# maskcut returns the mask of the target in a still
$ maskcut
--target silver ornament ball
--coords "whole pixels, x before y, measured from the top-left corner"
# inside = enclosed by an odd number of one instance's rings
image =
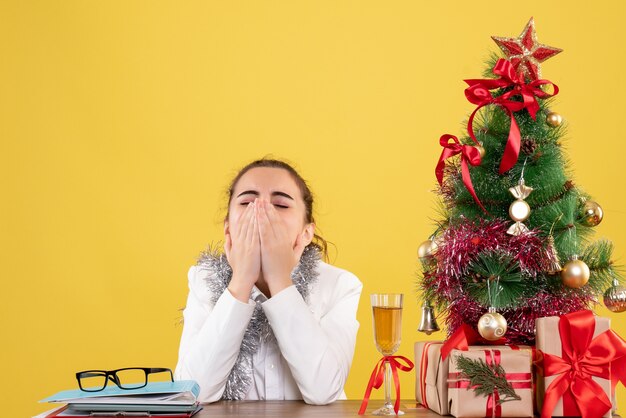
[[[432,239],[428,239],[420,244],[417,251],[419,259],[425,259],[431,256],[433,252],[437,249],[437,244],[436,240]]]
[[[605,291],[603,300],[605,305],[609,310],[613,312],[618,313],[626,311],[626,289],[624,286],[620,285],[618,281],[614,279],[611,287],[610,287]]]

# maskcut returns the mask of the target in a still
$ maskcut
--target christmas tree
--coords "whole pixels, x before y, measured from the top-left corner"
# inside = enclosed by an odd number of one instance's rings
[[[484,338],[493,341],[504,337],[507,343],[534,343],[535,318],[564,314],[592,307],[605,292],[605,303],[612,311],[626,310],[626,290],[617,283],[619,278],[611,260],[612,244],[608,240],[591,240],[592,229],[602,221],[602,208],[574,182],[568,168],[561,144],[566,126],[559,114],[551,110],[559,87],[541,76],[540,63],[559,53],[561,49],[539,44],[532,17],[518,38],[493,37],[505,56],[494,56],[488,63],[485,78],[467,80],[466,98],[477,108],[468,119],[467,134],[459,138],[444,134],[440,140],[443,149],[436,171],[442,203],[442,217],[431,237],[420,246],[419,252],[423,273],[419,283],[427,310],[432,303],[435,309],[444,313],[448,332],[452,333],[464,324],[477,328]]]

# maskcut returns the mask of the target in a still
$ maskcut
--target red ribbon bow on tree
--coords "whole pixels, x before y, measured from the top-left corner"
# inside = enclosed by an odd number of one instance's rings
[[[385,356],[379,360],[372,373],[360,408],[358,414],[363,415],[367,407],[372,389],[374,388],[379,389],[384,382],[385,370],[385,363],[388,361],[392,371],[396,395],[394,410],[397,416],[400,405],[400,386],[398,374],[398,369],[405,371],[409,371],[413,369],[414,365],[409,359],[403,356]],[[407,364],[405,365],[401,364],[397,359],[403,360]]]
[[[498,105],[506,112],[510,119],[510,128],[508,138],[499,170],[500,175],[513,167],[517,161],[521,144],[521,137],[520,130],[513,113],[523,109],[527,109],[532,118],[536,120],[536,113],[540,108],[536,98],[548,98],[558,94],[558,86],[547,80],[536,80],[527,84],[522,73],[516,73],[510,61],[499,58],[493,70],[494,74],[501,77],[497,79],[476,79],[464,80],[469,86],[465,91],[466,98],[472,103],[478,105],[471,115],[468,122],[468,134],[478,144],[473,128],[473,121],[478,110],[487,105],[492,104]],[[490,90],[513,87],[512,89],[495,98]],[[554,92],[550,94],[541,89],[541,85],[553,85]],[[521,97],[522,101],[512,99]]]
[[[595,320],[592,311],[584,310],[561,316],[559,323],[560,336],[562,345],[562,357],[543,353],[544,376],[558,375],[546,389],[543,408],[541,414],[541,418],[550,418],[559,399],[563,397],[564,415],[580,415],[584,418],[595,418],[600,417],[610,410],[612,405],[610,400],[600,385],[592,380],[592,376],[612,380],[613,388],[619,380],[626,384],[626,368],[622,366],[626,358],[626,342],[611,330],[606,331],[594,338]]]
[[[475,147],[470,145],[462,145],[456,136],[448,134],[440,136],[440,143],[443,148],[441,155],[435,170],[436,176],[440,185],[442,185],[445,165],[445,160],[457,154],[461,154],[461,166],[463,182],[470,193],[478,205],[486,212],[486,210],[478,198],[473,187],[468,167],[468,163],[474,166],[480,165],[481,161],[480,151]],[[452,144],[448,141],[452,139]]]

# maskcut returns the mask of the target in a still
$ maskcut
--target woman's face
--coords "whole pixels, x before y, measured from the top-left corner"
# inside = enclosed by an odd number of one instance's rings
[[[229,206],[229,215],[225,225],[225,232],[229,234],[229,230],[235,230],[239,228],[238,221],[248,204],[252,203],[256,198],[262,199],[273,205],[284,224],[291,242],[295,245],[297,237],[305,232],[304,238],[310,242],[313,236],[314,225],[306,223],[306,208],[299,187],[288,171],[280,168],[262,167],[257,167],[249,170],[241,177],[235,186]]]

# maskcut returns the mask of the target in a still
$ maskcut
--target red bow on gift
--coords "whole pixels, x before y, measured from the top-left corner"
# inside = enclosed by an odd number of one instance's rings
[[[476,330],[467,324],[463,323],[444,343],[441,349],[441,356],[442,360],[446,359],[453,349],[459,349],[457,350],[467,351],[470,345],[505,345],[507,341],[504,337],[495,341],[488,341],[481,337]],[[515,349],[515,346],[510,346],[514,349]]]
[[[563,396],[564,413],[569,416],[580,415],[584,418],[596,418],[602,416],[611,409],[611,402],[599,384],[592,380],[592,376],[608,379],[612,379],[613,388],[619,380],[626,384],[626,369],[622,366],[626,358],[626,342],[611,330],[606,331],[594,338],[595,320],[592,311],[584,310],[561,316],[559,323],[560,336],[562,345],[562,357],[544,353],[543,363],[545,376],[558,375],[545,390],[544,403],[541,414],[541,418],[549,418],[559,399]]]
[[[478,198],[473,187],[468,167],[468,163],[474,166],[480,165],[481,159],[480,152],[476,147],[469,145],[462,145],[456,136],[448,134],[440,136],[440,143],[443,148],[441,155],[435,170],[436,176],[440,185],[442,185],[445,165],[445,160],[457,154],[461,154],[461,166],[463,182],[470,193],[478,205],[486,212],[487,212]],[[453,139],[451,144],[449,139]]]
[[[464,80],[469,86],[465,91],[465,95],[470,102],[479,106],[471,114],[468,123],[468,134],[478,144],[473,128],[473,121],[478,110],[487,105],[492,104],[498,105],[506,112],[510,119],[510,128],[507,142],[499,170],[500,175],[513,167],[517,161],[521,144],[521,134],[513,113],[526,108],[534,120],[540,107],[536,98],[547,98],[558,94],[558,86],[547,80],[536,80],[526,84],[523,74],[516,73],[512,63],[504,59],[499,59],[493,70],[494,74],[501,77],[497,79],[476,79]],[[494,97],[490,90],[509,87],[513,88],[498,97]],[[551,95],[540,88],[544,85],[552,85],[554,91]],[[520,96],[523,101],[518,101]]]
[[[394,410],[397,416],[400,405],[400,387],[398,373],[398,369],[405,371],[409,371],[413,369],[414,365],[409,359],[403,356],[385,356],[379,360],[372,373],[360,408],[358,414],[363,415],[367,407],[372,389],[374,388],[379,389],[384,381],[385,371],[385,363],[388,362],[391,368],[396,392],[396,400],[394,406]],[[405,365],[401,364],[398,359],[402,360],[407,364]]]

